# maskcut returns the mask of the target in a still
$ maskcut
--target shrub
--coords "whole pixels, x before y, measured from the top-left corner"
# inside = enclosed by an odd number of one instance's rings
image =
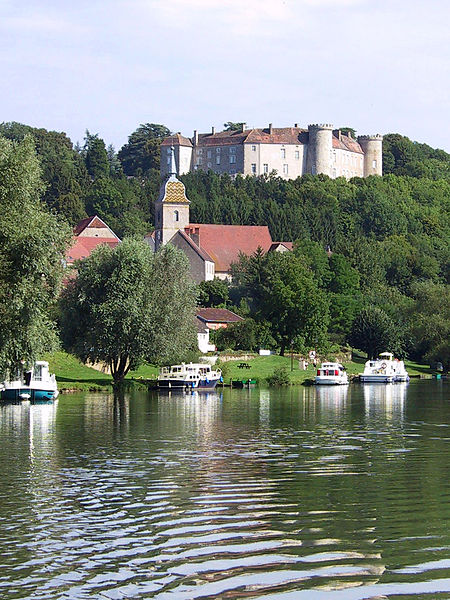
[[[275,369],[273,373],[266,379],[270,386],[275,386],[279,387],[284,386],[290,386],[290,378],[287,369],[284,367],[280,367]]]

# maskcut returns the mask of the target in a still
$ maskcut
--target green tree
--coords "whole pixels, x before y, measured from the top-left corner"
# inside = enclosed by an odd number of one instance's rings
[[[207,281],[202,281],[199,285],[199,305],[205,307],[226,307],[229,300],[229,282],[215,278],[213,280]]]
[[[403,353],[401,342],[399,338],[395,324],[391,318],[380,308],[373,306],[363,308],[356,318],[353,324],[348,340],[351,346],[367,353],[369,358],[373,358],[383,351],[390,351],[399,354]]]
[[[125,174],[131,176],[145,176],[153,169],[159,170],[160,164],[160,146],[164,138],[168,137],[171,133],[169,129],[163,125],[151,123],[146,123],[139,126],[128,138],[128,142],[118,151],[118,157],[122,165]]]
[[[26,137],[20,142],[13,142],[0,137],[0,208],[2,216],[0,224],[0,373],[4,375],[6,369],[14,369],[23,360],[31,362],[56,345],[55,329],[49,315],[49,311],[60,289],[65,249],[70,237],[69,227],[47,211],[40,199],[43,189],[40,167],[34,148],[32,137]]]
[[[66,348],[85,362],[104,362],[110,367],[115,385],[121,384],[128,371],[137,367],[143,362],[161,362],[177,360],[195,348],[196,340],[194,317],[196,302],[196,289],[190,278],[187,259],[183,253],[170,245],[164,246],[155,256],[147,244],[129,237],[114,249],[102,245],[86,259],[78,264],[78,277],[69,284],[62,296],[60,304],[62,337]]]
[[[85,143],[83,149],[83,155],[85,159],[86,167],[89,174],[94,180],[101,177],[107,177],[110,173],[110,165],[107,152],[104,141],[98,137],[98,134],[92,134],[86,129]]]
[[[240,131],[245,124],[245,122],[235,122],[229,121],[225,123],[224,124],[225,131]]]

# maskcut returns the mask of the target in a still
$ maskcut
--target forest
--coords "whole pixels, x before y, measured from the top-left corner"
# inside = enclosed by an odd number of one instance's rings
[[[200,171],[182,176],[191,205],[191,222],[268,225],[274,240],[294,242],[294,251],[283,257],[261,256],[243,257],[234,268],[233,286],[214,281],[200,286],[199,300],[205,305],[230,307],[246,317],[245,326],[231,328],[219,343],[228,348],[256,347],[262,343],[283,351],[290,343],[300,350],[313,344],[324,349],[346,344],[371,352],[364,341],[375,328],[384,344],[401,355],[419,360],[449,362],[450,313],[449,278],[450,254],[450,154],[394,133],[383,136],[383,176],[351,179],[306,175],[295,180],[283,180],[274,174],[260,177],[228,177]],[[44,187],[41,197],[48,209],[72,226],[87,215],[98,214],[120,237],[141,236],[153,229],[153,204],[160,187],[159,164],[160,142],[171,132],[166,126],[150,123],[141,125],[130,135],[126,144],[117,151],[98,136],[87,131],[82,144],[74,144],[65,134],[14,123],[0,123],[0,136],[19,142],[29,135],[33,140],[40,163]]]

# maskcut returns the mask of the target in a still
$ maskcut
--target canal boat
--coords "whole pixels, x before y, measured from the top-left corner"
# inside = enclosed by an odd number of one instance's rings
[[[223,381],[221,371],[212,369],[211,365],[204,363],[194,363],[183,363],[162,368],[158,377],[157,383],[158,389],[194,389],[199,391],[204,390],[210,390],[215,388],[219,382]]]
[[[317,385],[346,385],[349,383],[347,374],[342,364],[335,362],[323,362],[320,367],[317,371],[314,382]]]
[[[34,401],[48,401],[55,400],[59,395],[55,375],[49,372],[49,363],[46,361],[36,361],[30,370],[19,369],[13,377],[3,382],[1,392],[1,399],[7,401],[29,400]]]
[[[385,383],[404,382],[409,381],[409,376],[404,364],[404,362],[394,358],[393,354],[388,352],[382,352],[377,359],[368,360],[365,364],[364,372],[359,375],[360,381],[364,383]]]

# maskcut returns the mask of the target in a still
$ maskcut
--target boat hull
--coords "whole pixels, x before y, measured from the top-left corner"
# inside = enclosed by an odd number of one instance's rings
[[[166,390],[171,389],[181,389],[204,390],[210,390],[214,389],[217,385],[219,383],[220,379],[193,381],[185,381],[181,379],[162,379],[157,382],[157,388]]]
[[[314,383],[317,385],[348,385],[348,379],[343,379],[338,377],[324,376],[316,376],[315,379]]]
[[[375,374],[367,375],[361,374],[360,377],[360,381],[364,383],[391,383],[395,380],[393,375],[387,375],[381,374],[379,375]]]
[[[6,388],[1,391],[1,399],[4,401],[16,401],[20,400],[43,401],[55,400],[58,396],[58,390],[48,390],[25,388]]]

